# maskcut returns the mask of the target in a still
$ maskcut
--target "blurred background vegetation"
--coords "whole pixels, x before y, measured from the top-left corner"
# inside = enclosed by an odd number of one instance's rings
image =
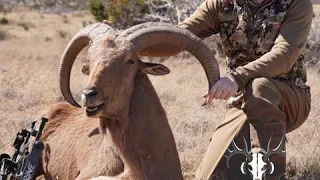
[[[75,11],[76,10],[90,10],[96,21],[101,21],[104,19],[111,21],[118,28],[124,28],[148,21],[157,21],[177,24],[189,16],[202,1],[203,0],[87,0],[76,0],[78,1],[70,0],[0,0],[0,12],[8,12],[19,7],[28,8],[46,13],[57,13],[57,14]]]
[[[148,7],[144,0],[131,1],[129,0],[108,0],[106,3],[106,7],[101,1],[97,0],[90,0],[89,3],[89,7],[90,11],[94,17],[96,21],[101,21],[105,19],[111,21],[116,27],[123,28],[134,25],[134,24],[138,23],[138,19],[142,19],[144,14],[148,13]]]

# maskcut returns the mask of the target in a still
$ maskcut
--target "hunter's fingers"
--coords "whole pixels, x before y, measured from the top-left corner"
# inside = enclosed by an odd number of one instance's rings
[[[222,89],[222,92],[220,96],[216,98],[221,99],[225,99],[228,94],[230,94],[230,92],[229,88],[226,88]]]
[[[218,83],[217,85],[216,83],[211,89],[208,94],[208,95],[206,99],[207,104],[211,104],[212,101],[215,96],[216,93],[219,87]]]

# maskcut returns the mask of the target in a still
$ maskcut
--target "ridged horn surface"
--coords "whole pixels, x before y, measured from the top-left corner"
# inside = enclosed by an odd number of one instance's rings
[[[89,45],[90,41],[100,40],[101,39],[105,37],[110,35],[115,36],[117,35],[117,31],[112,27],[106,24],[100,23],[94,23],[96,24],[89,25],[84,28],[77,33],[72,39],[66,47],[61,59],[60,64],[59,73],[59,77],[60,89],[63,96],[69,103],[77,107],[81,107],[76,101],[72,95],[70,88],[70,76],[72,67],[75,60],[78,55],[83,48]]]
[[[142,50],[148,47],[158,45],[173,45],[184,50],[186,50],[196,57],[201,64],[204,69],[206,76],[208,80],[209,90],[213,85],[220,77],[219,66],[212,51],[196,36],[188,30],[171,25],[165,24],[161,24],[150,26],[153,24],[147,23],[138,25],[120,33],[118,38],[124,38],[132,42],[138,54]]]

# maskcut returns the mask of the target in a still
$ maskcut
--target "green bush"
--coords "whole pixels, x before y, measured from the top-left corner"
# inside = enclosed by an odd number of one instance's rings
[[[133,25],[137,24],[138,23],[134,21],[134,17],[136,19],[143,19],[143,17],[148,11],[148,6],[146,5],[144,0],[131,1],[129,0],[107,0],[107,5],[106,9],[107,15],[107,19],[113,23],[116,27],[122,28],[126,28]]]
[[[142,19],[143,15],[148,12],[148,7],[145,3],[145,0],[138,0],[134,1],[130,0],[107,0],[106,2],[106,6],[105,6],[98,0],[90,0],[89,2],[89,6],[91,14],[93,15],[96,21],[108,20],[112,22],[115,27],[120,28],[126,28],[133,25],[138,24],[132,19],[134,18],[138,19]]]
[[[0,19],[0,24],[4,25],[9,23],[9,20],[6,18],[4,17]]]
[[[102,20],[107,19],[107,16],[105,10],[105,6],[98,0],[90,0],[89,3],[89,7],[90,11],[94,17],[96,21],[104,21]]]

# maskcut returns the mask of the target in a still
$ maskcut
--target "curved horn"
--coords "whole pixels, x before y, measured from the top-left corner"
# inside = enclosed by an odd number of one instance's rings
[[[137,30],[133,31],[123,31],[117,38],[125,38],[130,41],[135,46],[137,53],[144,49],[148,47],[161,44],[162,45],[173,45],[178,47],[189,52],[197,58],[201,64],[205,71],[208,80],[209,90],[213,85],[220,77],[219,66],[213,54],[209,48],[196,36],[189,31],[185,29],[170,25],[151,26],[143,24],[132,28]]]
[[[72,95],[70,88],[70,76],[72,67],[75,60],[77,56],[83,48],[89,45],[90,41],[92,41],[95,39],[99,39],[103,37],[107,34],[113,35],[116,36],[117,31],[112,27],[108,25],[101,23],[94,23],[96,24],[89,25],[87,26],[83,29],[78,32],[72,39],[67,46],[62,56],[60,63],[59,73],[59,77],[60,89],[63,96],[69,103],[77,107],[81,107],[75,100]]]
[[[121,32],[118,36],[119,37],[123,38],[128,36],[131,35],[132,35],[132,33],[138,30],[154,26],[173,26],[172,24],[159,22],[148,22],[140,24],[139,24],[131,27]]]
[[[143,56],[154,57],[168,57],[173,56],[177,54],[182,51],[182,49],[178,47],[171,44],[166,44],[165,46],[161,44],[156,44],[158,45],[150,46],[148,47],[139,51],[139,55]],[[148,23],[143,23],[129,28],[122,32],[120,37],[123,38],[125,38],[130,35],[135,31],[146,28],[154,26],[171,26],[172,28],[172,24],[160,22],[146,22]]]

